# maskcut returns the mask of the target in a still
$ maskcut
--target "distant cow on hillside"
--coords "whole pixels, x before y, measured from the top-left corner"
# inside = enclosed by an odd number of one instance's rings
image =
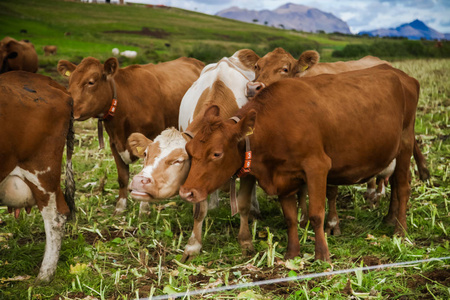
[[[57,52],[57,46],[53,45],[46,45],[48,46],[44,46],[43,48],[45,56],[51,55],[55,55]]]

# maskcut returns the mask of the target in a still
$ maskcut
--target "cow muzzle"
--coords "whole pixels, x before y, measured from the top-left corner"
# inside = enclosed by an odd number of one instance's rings
[[[152,180],[150,178],[142,176],[143,175],[135,175],[128,188],[130,192],[132,198],[136,200],[146,202],[150,202],[157,201],[157,198],[153,196],[150,192],[150,188],[152,184]]]
[[[207,194],[206,196],[204,195],[196,189],[193,189],[185,188],[182,186],[179,191],[179,194],[182,199],[192,203],[197,203],[206,200]]]
[[[248,98],[256,96],[261,90],[265,88],[265,87],[264,83],[258,82],[248,82],[246,88],[246,95]]]

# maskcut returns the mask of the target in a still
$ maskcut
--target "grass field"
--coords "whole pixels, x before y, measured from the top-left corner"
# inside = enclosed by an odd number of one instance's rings
[[[6,207],[0,207],[0,299],[132,299],[285,277],[422,259],[450,256],[450,190],[449,186],[450,170],[450,59],[395,60],[392,64],[420,81],[421,91],[416,123],[416,134],[432,175],[429,181],[421,182],[413,171],[412,192],[407,215],[408,232],[405,238],[392,237],[393,229],[383,224],[382,219],[388,208],[388,200],[384,199],[378,208],[370,208],[363,198],[364,186],[340,187],[338,205],[342,236],[327,238],[333,264],[313,261],[314,247],[314,232],[310,229],[298,229],[303,257],[288,261],[282,260],[287,242],[286,228],[280,206],[274,197],[269,197],[259,188],[258,193],[262,218],[251,223],[255,252],[248,256],[243,256],[238,244],[239,216],[231,217],[227,194],[221,194],[222,201],[219,208],[210,212],[204,222],[202,254],[186,264],[178,263],[192,229],[192,205],[176,198],[152,205],[150,215],[138,218],[139,203],[132,202],[124,216],[113,216],[118,189],[117,173],[110,149],[99,150],[95,120],[75,123],[76,145],[73,161],[77,185],[76,201],[77,219],[67,225],[55,279],[48,285],[34,285],[44,251],[45,235],[41,214],[34,208],[29,216],[22,212],[18,219],[7,213]],[[69,59],[77,63],[88,54],[103,60],[109,57],[113,47],[140,51],[143,55],[134,60],[121,59],[122,64],[154,62],[183,55],[199,45],[211,45],[212,51],[221,51],[213,45],[224,45],[227,55],[237,49],[247,47],[262,51],[273,38],[298,40],[302,44],[319,43],[323,53],[342,48],[345,44],[363,40],[346,36],[337,41],[324,34],[315,35],[271,28],[238,22],[177,9],[157,10],[135,5],[122,7],[50,0],[34,1],[0,1],[0,36],[9,35],[19,39],[28,37],[36,46],[40,61],[40,73],[47,74],[67,86],[67,81],[54,72],[58,59]],[[191,297],[187,299],[450,299],[450,260],[363,272],[359,272],[253,287]],[[142,27],[171,33],[165,38],[125,34],[105,34],[109,30],[141,31]],[[59,44],[60,50],[56,56],[43,57],[42,45]],[[131,174],[136,174],[142,166],[140,161],[131,166]],[[27,29],[28,33],[20,35],[20,29]],[[416,168],[412,160],[411,169]]]

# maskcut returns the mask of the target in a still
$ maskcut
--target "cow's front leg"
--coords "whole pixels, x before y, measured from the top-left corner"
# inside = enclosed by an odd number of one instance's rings
[[[116,165],[118,174],[119,192],[119,196],[117,201],[115,210],[114,214],[121,214],[126,210],[127,206],[128,187],[129,175],[129,166],[122,159],[114,145],[115,144],[110,144],[112,152]]]
[[[295,194],[290,196],[280,196],[279,200],[282,207],[284,217],[287,225],[288,241],[287,249],[286,253],[284,257],[286,259],[291,259],[297,256],[300,256],[300,247],[298,235],[298,228],[297,230],[298,222],[298,211],[297,200]]]
[[[206,200],[199,203],[194,204],[193,208],[194,220],[194,224],[192,233],[185,248],[183,255],[180,262],[185,262],[191,259],[200,253],[202,246],[202,228],[203,222],[207,214],[208,208],[208,203]]]
[[[47,282],[51,281],[55,274],[60,251],[63,237],[64,237],[64,228],[66,221],[66,216],[59,213],[56,206],[56,193],[51,193],[48,205],[43,208],[41,212],[43,218],[45,230],[46,238],[45,252],[40,270],[36,280],[38,281]],[[59,197],[63,198],[62,193]]]
[[[307,179],[309,198],[309,215],[310,223],[315,233],[315,259],[317,260],[330,261],[330,256],[327,243],[324,232],[325,200],[326,196],[328,171],[331,167],[331,161],[327,156],[323,155],[322,157],[311,158],[310,160],[305,162],[305,171]]]
[[[256,179],[251,175],[241,178],[240,182],[240,186],[238,198],[238,209],[240,216],[240,228],[238,236],[238,240],[242,249],[244,255],[246,255],[248,251],[252,251],[254,250],[252,241],[252,237],[248,226],[250,212],[252,205],[252,198],[253,190],[255,187]]]
[[[325,227],[325,232],[329,235],[333,235],[337,236],[341,234],[339,223],[339,218],[337,212],[336,205],[336,201],[338,194],[338,186],[334,186],[328,185],[327,187],[326,196],[328,200],[328,211],[327,221]]]

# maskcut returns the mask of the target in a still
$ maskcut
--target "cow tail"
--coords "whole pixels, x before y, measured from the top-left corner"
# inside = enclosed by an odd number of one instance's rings
[[[66,161],[65,184],[65,190],[64,194],[65,200],[70,210],[69,220],[74,220],[76,211],[75,203],[74,198],[75,200],[75,183],[72,165],[72,156],[74,148],[74,132],[73,125],[74,121],[73,114],[72,110],[66,141]]]

